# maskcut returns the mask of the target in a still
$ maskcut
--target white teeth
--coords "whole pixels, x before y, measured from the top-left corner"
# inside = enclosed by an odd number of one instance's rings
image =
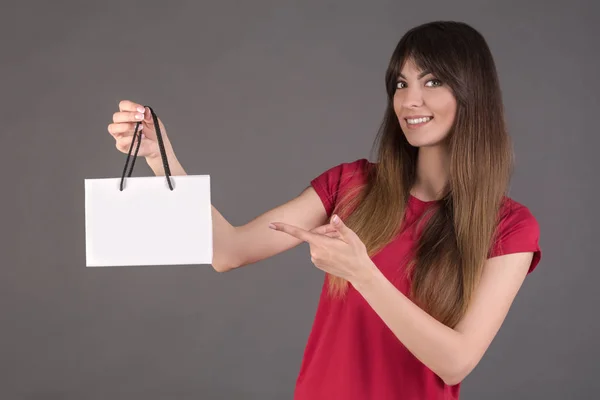
[[[410,124],[417,124],[427,122],[431,120],[433,118],[431,117],[423,117],[425,118],[407,119],[407,122]]]

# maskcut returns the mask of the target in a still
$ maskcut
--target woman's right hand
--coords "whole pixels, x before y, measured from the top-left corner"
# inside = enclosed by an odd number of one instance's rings
[[[151,160],[160,159],[160,150],[158,145],[154,122],[150,110],[142,105],[128,100],[122,100],[119,104],[119,111],[113,114],[113,122],[108,125],[108,132],[115,138],[116,144],[116,148],[123,153],[128,154],[137,122],[141,122],[138,133],[143,134],[139,151],[138,156],[145,157],[150,162]],[[166,149],[170,152],[172,151],[165,127],[162,122],[158,118],[162,138]],[[135,148],[132,150],[132,154]]]

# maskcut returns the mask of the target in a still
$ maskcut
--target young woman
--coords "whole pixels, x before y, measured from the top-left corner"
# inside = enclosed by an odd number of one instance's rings
[[[512,150],[504,119],[502,99],[494,61],[484,38],[464,22],[430,22],[407,31],[394,50],[385,78],[388,102],[378,138],[378,159],[375,164],[363,159],[334,166],[314,179],[298,197],[236,228],[213,208],[215,270],[222,272],[257,262],[306,242],[310,245],[311,262],[326,273],[317,313],[304,355],[295,391],[295,399],[458,399],[460,383],[478,364],[500,327],[526,275],[540,262],[539,226],[528,208],[507,196],[512,165]],[[150,111],[135,102],[123,101],[108,128],[121,152],[128,152],[136,123],[142,121],[144,136],[139,152],[158,176],[164,174]],[[162,127],[172,175],[185,174]]]

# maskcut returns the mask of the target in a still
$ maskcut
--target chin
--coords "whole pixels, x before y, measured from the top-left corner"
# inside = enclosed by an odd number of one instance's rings
[[[434,119],[425,126],[415,127],[409,127],[404,121],[400,120],[400,126],[409,144],[415,147],[433,147],[438,146],[443,143],[444,140],[448,135],[450,127],[441,126],[438,124],[434,124]]]
[[[426,147],[437,147],[443,144],[446,135],[433,136],[427,135],[417,135],[405,134],[406,139],[411,146],[419,148]]]

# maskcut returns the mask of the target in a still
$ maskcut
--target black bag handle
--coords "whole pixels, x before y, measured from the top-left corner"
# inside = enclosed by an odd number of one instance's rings
[[[149,106],[145,106],[150,110],[153,120],[158,142],[166,178],[170,189],[172,192],[174,189],[170,177],[171,175],[168,163],[167,155],[165,149],[159,124],[158,119],[153,109]],[[141,121],[136,123],[136,125],[132,140],[127,156],[125,166],[123,170],[120,186],[120,191],[123,191],[123,185],[126,173],[134,143],[137,137],[138,140],[133,159],[127,177],[131,176],[135,162],[141,143],[141,134],[137,134]]]

